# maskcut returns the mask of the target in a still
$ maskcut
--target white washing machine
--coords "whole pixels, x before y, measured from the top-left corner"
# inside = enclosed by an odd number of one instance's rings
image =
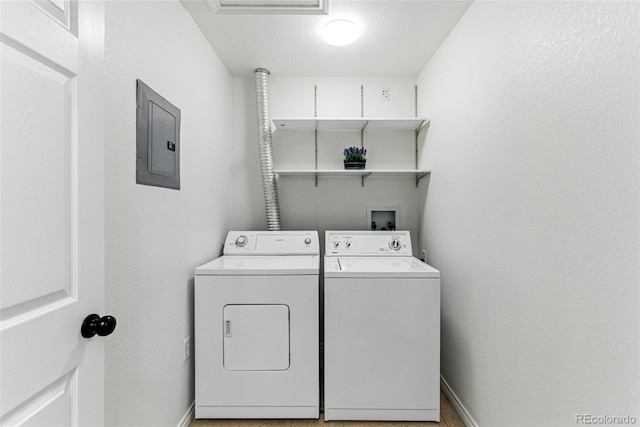
[[[439,271],[413,257],[409,231],[327,231],[325,242],[324,279],[324,420],[440,421],[440,275]]]
[[[227,235],[222,257],[196,268],[194,292],[195,320],[195,418],[319,418],[319,247],[317,231],[273,231],[269,232],[233,231]]]

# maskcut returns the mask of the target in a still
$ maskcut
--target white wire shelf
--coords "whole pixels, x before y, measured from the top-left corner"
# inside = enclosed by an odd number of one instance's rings
[[[273,120],[274,130],[305,131],[313,130],[326,131],[374,131],[417,130],[424,126],[429,120],[425,118],[278,118]]]
[[[313,177],[346,177],[350,176],[361,177],[364,179],[371,176],[392,177],[410,177],[415,178],[417,182],[426,175],[430,173],[430,170],[423,169],[419,170],[409,170],[403,169],[387,170],[365,169],[348,170],[342,169],[325,169],[311,170],[307,169],[291,170],[284,170],[280,169],[274,171],[278,177],[302,177],[306,176]]]

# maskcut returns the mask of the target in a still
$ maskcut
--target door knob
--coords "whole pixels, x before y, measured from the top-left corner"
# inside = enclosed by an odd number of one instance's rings
[[[100,336],[106,336],[112,333],[116,326],[116,319],[112,316],[108,315],[101,317],[97,314],[90,314],[83,321],[81,329],[81,333],[84,338],[90,338],[97,334]]]

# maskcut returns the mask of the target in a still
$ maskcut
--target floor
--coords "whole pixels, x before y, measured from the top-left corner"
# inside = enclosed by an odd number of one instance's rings
[[[318,420],[219,420],[201,419],[192,421],[189,427],[294,427],[312,427],[317,426],[336,427],[408,427],[429,426],[452,427],[466,427],[445,395],[441,392],[440,396],[441,406],[441,419],[440,423],[430,422],[373,422],[351,421],[329,421],[327,425],[322,417]]]

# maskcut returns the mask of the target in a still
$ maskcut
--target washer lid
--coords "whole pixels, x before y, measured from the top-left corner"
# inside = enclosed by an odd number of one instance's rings
[[[196,268],[195,276],[220,275],[319,275],[319,256],[235,256],[225,255]]]
[[[325,257],[325,277],[429,277],[436,278],[440,277],[439,271],[414,257],[341,257],[337,258],[329,257]]]

